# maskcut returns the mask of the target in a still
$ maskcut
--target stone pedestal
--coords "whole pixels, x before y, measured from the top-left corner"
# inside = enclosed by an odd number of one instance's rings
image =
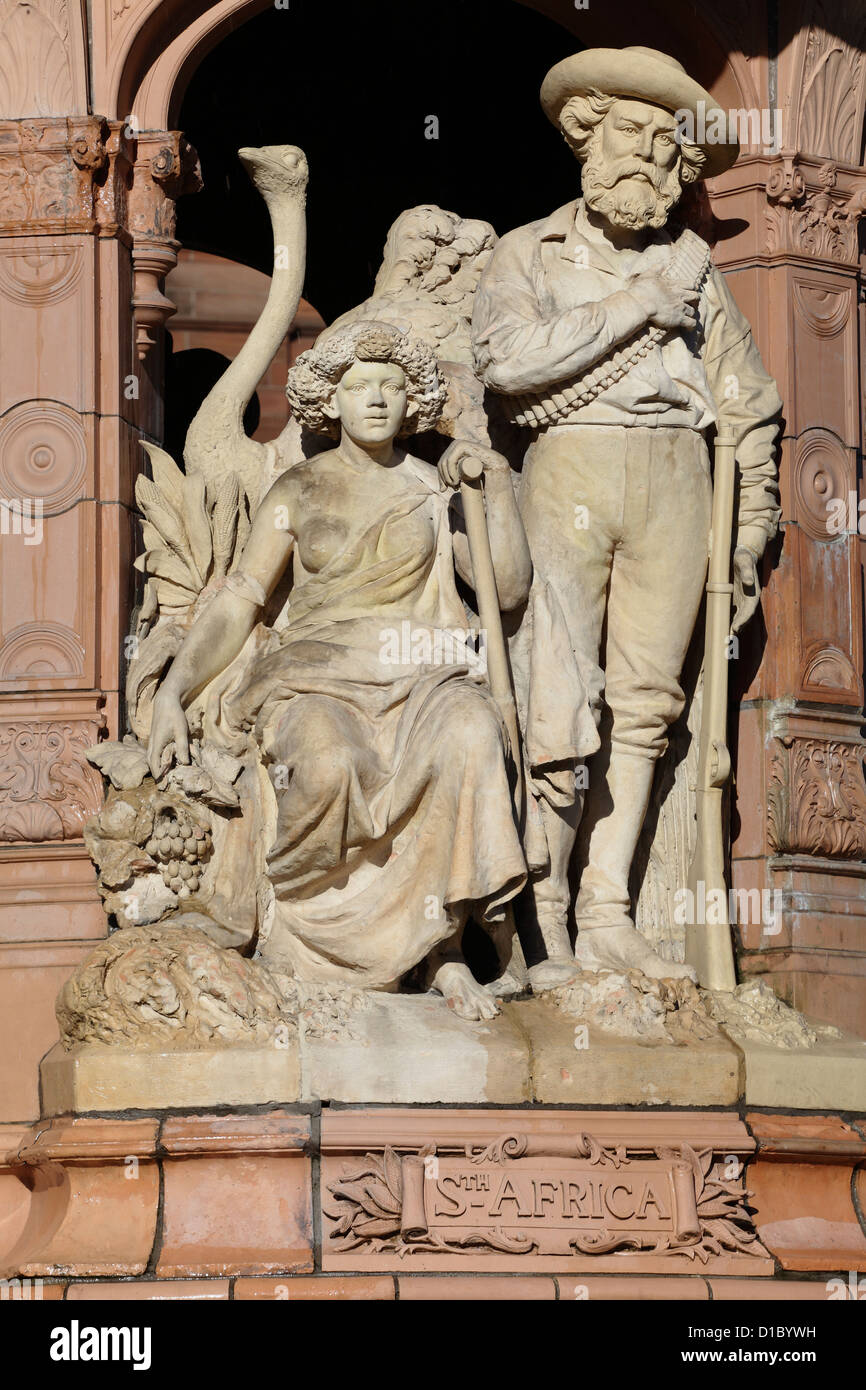
[[[460,1020],[438,996],[371,996],[331,1033],[313,1026],[301,1015],[297,1030],[280,1029],[272,1043],[178,1050],[79,1044],[68,1050],[56,1043],[41,1063],[41,1091],[44,1115],[302,1103],[500,1105],[543,1105],[683,1107],[750,1105],[866,1112],[866,1043],[853,1037],[821,1038],[813,1047],[787,1048],[740,1039],[735,1043],[723,1032],[686,1044],[619,1037],[581,1024],[552,1004],[538,998],[506,1003],[497,1017],[481,1024]]]

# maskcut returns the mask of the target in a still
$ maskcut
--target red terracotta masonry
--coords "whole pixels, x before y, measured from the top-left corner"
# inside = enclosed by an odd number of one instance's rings
[[[253,1114],[171,1116],[162,1120],[57,1119],[6,1155],[2,1193],[10,1211],[18,1190],[29,1195],[28,1212],[1,1276],[24,1280],[25,1296],[97,1297],[228,1297],[260,1299],[390,1299],[397,1275],[400,1298],[698,1299],[773,1296],[828,1299],[847,1271],[866,1271],[866,1233],[851,1196],[851,1168],[866,1156],[866,1142],[856,1129],[836,1118],[708,1112],[629,1113],[524,1109],[494,1111],[419,1109],[325,1110],[316,1118],[284,1108]],[[790,1275],[807,1271],[816,1278],[803,1284]],[[158,1211],[160,1168],[165,1196]]]

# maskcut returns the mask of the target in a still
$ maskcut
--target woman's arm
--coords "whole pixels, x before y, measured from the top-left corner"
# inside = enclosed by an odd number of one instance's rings
[[[173,742],[178,762],[189,762],[187,727],[183,708],[238,655],[256,623],[262,604],[278,584],[291,554],[294,537],[289,529],[286,484],[279,478],[258,508],[237,571],[194,623],[177,654],[155,698],[147,758],[155,778],[162,772],[166,748]]]
[[[505,457],[472,442],[457,440],[448,448],[439,463],[440,476],[451,486],[459,487],[461,462],[467,458],[477,458],[483,463],[487,524],[494,569],[501,608],[506,611],[516,608],[527,600],[532,578],[532,563],[527,540],[515,498],[510,468]],[[453,535],[455,565],[462,578],[474,589],[474,580],[467,538],[463,530],[457,528]]]

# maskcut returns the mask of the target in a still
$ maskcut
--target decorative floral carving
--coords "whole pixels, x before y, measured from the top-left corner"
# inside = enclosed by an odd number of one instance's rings
[[[435,1250],[452,1253],[463,1253],[482,1247],[503,1253],[522,1254],[535,1250],[537,1242],[530,1237],[510,1236],[502,1229],[470,1229],[447,1241],[423,1228],[415,1230],[404,1216],[404,1161],[392,1147],[386,1147],[382,1155],[367,1154],[362,1164],[347,1171],[342,1178],[327,1187],[334,1200],[323,1207],[336,1220],[331,1232],[335,1250],[345,1251],[365,1246],[376,1252],[390,1250],[403,1256],[418,1250]],[[430,1144],[419,1149],[414,1161],[423,1170],[425,1159],[435,1157],[437,1146]]]
[[[641,1251],[654,1255],[670,1252],[706,1264],[711,1256],[720,1256],[727,1252],[759,1256],[767,1255],[753,1227],[746,1203],[751,1194],[745,1187],[741,1176],[725,1179],[721,1177],[711,1148],[697,1153],[687,1143],[674,1148],[658,1147],[654,1155],[660,1159],[674,1159],[682,1177],[685,1164],[690,1165],[694,1183],[695,1203],[700,1230],[697,1236],[664,1235],[657,1239],[640,1234],[630,1235],[605,1231],[572,1238],[570,1245],[584,1254],[602,1254],[627,1250]],[[608,1161],[603,1151],[596,1161],[602,1163]]]
[[[28,0],[27,4],[4,0],[0,7],[0,113],[12,117],[25,113],[50,114],[74,109],[75,98],[67,0]]]
[[[94,180],[109,158],[110,124],[101,117],[52,117],[0,123],[3,137],[0,147],[0,218],[4,224],[27,222],[27,232],[37,230],[33,224],[63,221],[66,229],[88,230],[97,212],[96,205],[99,185]]]
[[[806,41],[800,89],[798,147],[809,154],[832,157],[845,163],[856,164],[859,158],[859,144],[862,137],[865,74],[863,48],[866,43],[866,22],[861,4],[853,0],[850,4],[834,7],[834,14],[829,19],[821,2],[815,4],[815,21],[810,27]],[[844,20],[839,10],[845,11]]]
[[[805,181],[793,158],[789,156],[782,156],[778,164],[773,167],[766,183],[766,193],[769,200],[786,207],[791,207],[798,203],[805,193]]]
[[[102,132],[90,125],[74,137],[71,144],[71,151],[73,160],[77,167],[91,172],[102,168],[106,161],[107,155]]]
[[[0,726],[0,841],[17,842],[81,839],[85,821],[99,809],[102,799],[101,779],[88,765],[84,756],[86,748],[93,743],[100,727],[98,722],[54,720],[49,722],[9,722]]]
[[[866,856],[866,782],[864,778],[864,761],[866,750],[861,744],[836,740],[803,739],[787,737],[776,741],[771,763],[768,796],[768,841],[775,853],[803,853],[831,858],[860,859]]]
[[[159,132],[155,134],[139,134],[138,147],[130,209],[132,226],[137,237],[173,241],[175,229],[175,201],[180,195],[196,192],[202,185],[197,153],[180,132]]]

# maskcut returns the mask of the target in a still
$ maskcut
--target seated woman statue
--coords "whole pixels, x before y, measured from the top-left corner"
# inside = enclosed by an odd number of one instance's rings
[[[394,991],[407,973],[424,961],[424,978],[462,1018],[489,1018],[498,1011],[493,993],[474,979],[461,954],[462,931],[469,914],[494,931],[528,874],[514,814],[505,731],[469,633],[454,571],[472,586],[472,566],[457,496],[434,468],[394,444],[396,437],[433,426],[446,398],[430,348],[387,323],[359,323],[302,355],[290,372],[287,391],[295,416],[316,433],[331,433],[337,445],[293,466],[277,480],[259,507],[237,571],[192,627],[155,699],[148,757],[155,777],[172,757],[189,760],[185,706],[237,657],[292,558],[293,577],[286,627],[271,632],[228,698],[233,723],[253,731],[276,789],[276,836],[267,857],[273,913],[262,956],[301,980]],[[456,441],[448,450],[451,470],[469,452],[484,463],[490,548],[503,609],[526,602],[532,566],[505,459],[487,450]]]

